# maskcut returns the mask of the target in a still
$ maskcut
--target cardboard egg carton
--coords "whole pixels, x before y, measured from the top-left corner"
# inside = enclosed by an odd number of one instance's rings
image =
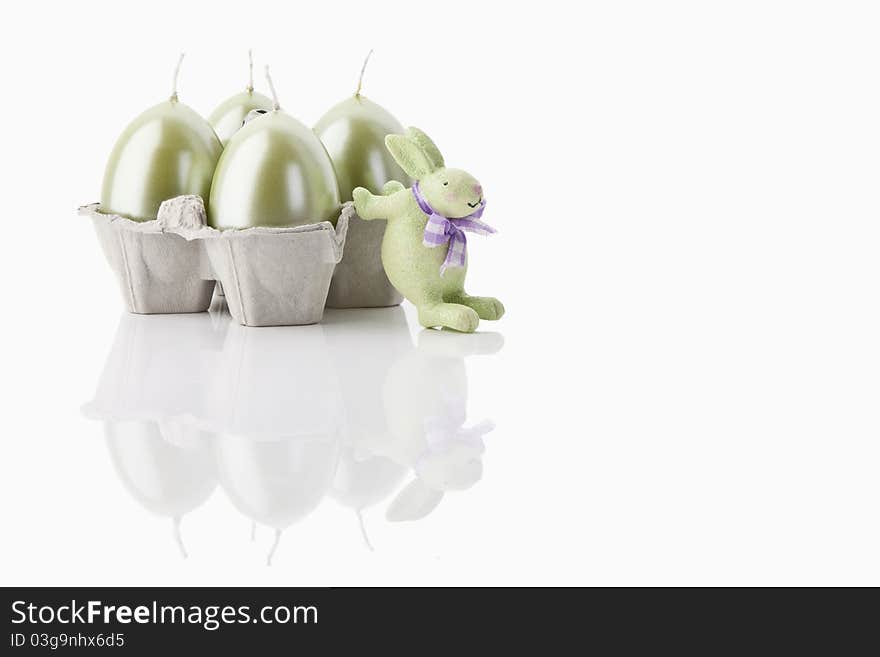
[[[299,325],[316,323],[321,320],[335,266],[342,258],[349,222],[356,215],[352,203],[345,203],[335,227],[328,221],[293,227],[263,227],[220,231],[208,226],[204,203],[199,196],[179,196],[161,204],[156,221],[136,222],[118,215],[102,212],[99,203],[79,207],[79,213],[92,219],[102,248],[119,281],[127,309],[136,314],[193,313],[208,310],[216,282],[221,284],[232,316],[241,324],[247,326]]]
[[[332,279],[327,301],[327,306],[331,308],[368,308],[396,306],[402,303],[403,297],[391,284],[384,270],[381,258],[381,247],[386,227],[386,221],[382,220],[365,221],[354,213],[349,222],[347,241],[344,256],[337,266]]]

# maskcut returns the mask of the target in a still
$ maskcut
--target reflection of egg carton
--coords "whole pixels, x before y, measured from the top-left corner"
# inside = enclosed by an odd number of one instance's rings
[[[321,321],[330,283],[336,264],[341,260],[349,221],[355,214],[353,204],[345,204],[335,227],[328,221],[301,226],[280,228],[264,227],[219,231],[208,226],[203,201],[197,196],[182,196],[163,202],[156,221],[136,222],[120,216],[101,212],[99,203],[83,206],[78,212],[92,218],[103,250],[120,283],[128,311],[141,314],[203,312],[209,307],[216,280],[222,284],[231,314],[244,326],[300,325]]]
[[[281,327],[254,331],[226,321],[214,322],[214,308],[210,315],[203,313],[154,318],[124,313],[93,400],[82,408],[87,417],[110,423],[154,424],[165,441],[180,445],[196,443],[198,438],[236,436],[259,443],[283,440],[320,441],[336,440],[344,425],[339,386],[322,326],[310,326],[293,332]]]

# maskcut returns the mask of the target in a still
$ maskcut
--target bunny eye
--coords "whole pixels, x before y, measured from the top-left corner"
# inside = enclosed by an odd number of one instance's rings
[[[443,184],[444,186],[448,186],[449,183],[448,182],[444,182]]]

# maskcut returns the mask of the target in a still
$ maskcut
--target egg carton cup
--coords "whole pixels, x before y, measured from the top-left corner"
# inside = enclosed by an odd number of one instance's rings
[[[349,222],[355,215],[353,203],[345,203],[335,227],[328,221],[293,227],[259,227],[237,230],[217,230],[208,226],[204,203],[199,196],[180,196],[166,201],[161,205],[156,221],[136,222],[115,214],[103,213],[98,203],[80,207],[79,213],[92,219],[102,248],[119,281],[127,309],[138,314],[196,313],[208,310],[216,281],[221,284],[231,314],[243,326],[303,325],[320,322],[336,264],[342,259]]]
[[[343,257],[335,269],[332,279],[326,305],[331,308],[370,308],[395,306],[402,303],[403,297],[391,284],[384,270],[381,258],[381,247],[387,222],[383,220],[365,221],[355,214],[349,221],[347,243]]]

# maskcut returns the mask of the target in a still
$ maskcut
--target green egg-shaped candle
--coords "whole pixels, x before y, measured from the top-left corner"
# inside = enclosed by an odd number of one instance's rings
[[[389,134],[401,134],[405,130],[397,119],[381,106],[358,94],[339,103],[330,109],[316,124],[314,130],[325,146],[333,162],[337,177],[340,196],[343,201],[352,201],[352,190],[357,187],[365,187],[375,194],[381,194],[383,185],[390,180],[396,180],[408,186],[411,180],[394,160],[384,144],[385,137]]]
[[[381,194],[384,184],[393,179],[408,186],[411,180],[395,161],[385,146],[385,137],[389,134],[402,134],[404,129],[400,122],[384,108],[361,95],[363,76],[372,51],[370,51],[363,65],[355,94],[339,103],[326,112],[313,129],[326,148],[334,164],[342,202],[351,201],[353,188],[365,187],[375,194]]]
[[[245,118],[251,110],[260,109],[271,110],[274,102],[266,96],[254,91],[252,69],[253,65],[250,51],[249,50],[250,68],[250,82],[244,91],[229,98],[220,104],[209,116],[208,120],[224,147],[232,136],[242,127]]]
[[[211,113],[208,120],[224,147],[232,136],[242,127],[245,118],[251,110],[260,109],[272,110],[272,101],[267,97],[251,89],[234,95],[223,102]]]
[[[361,77],[354,95],[333,106],[317,123],[314,128],[333,161],[342,201],[352,201],[352,190],[363,186],[378,195],[383,193],[383,186],[393,179],[408,187],[412,181],[393,158],[385,145],[385,137],[390,134],[400,134],[405,130],[400,122],[386,109],[360,94],[364,70],[369,59],[369,54],[361,70]],[[347,246],[341,262],[337,265],[328,294],[327,306],[333,308],[378,307],[398,305],[403,299],[389,282],[383,268],[380,254],[385,228],[385,221],[364,221],[355,216],[350,221],[346,240]]]
[[[273,102],[275,109],[249,121],[230,139],[218,163],[211,188],[208,215],[210,226],[219,229],[241,229],[259,226],[279,227],[303,225],[323,221],[336,222],[341,206],[333,165],[325,149],[315,134],[299,121],[279,109],[277,102]]]
[[[165,200],[181,195],[190,194],[208,198],[214,170],[222,151],[222,146],[210,124],[194,110],[179,101],[175,90],[170,99],[146,110],[127,126],[113,148],[105,170],[101,196],[102,211],[117,214],[136,221],[148,221],[156,218],[160,204]]]

